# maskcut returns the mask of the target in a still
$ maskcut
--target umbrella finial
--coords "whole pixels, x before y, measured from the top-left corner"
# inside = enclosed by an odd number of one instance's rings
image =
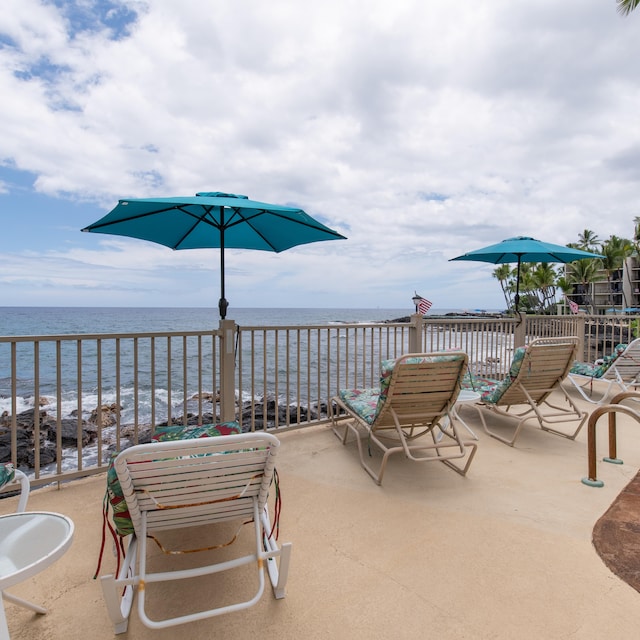
[[[235,194],[220,192],[197,192],[195,196],[204,197],[214,197],[231,198],[248,199],[248,196],[239,194]]]

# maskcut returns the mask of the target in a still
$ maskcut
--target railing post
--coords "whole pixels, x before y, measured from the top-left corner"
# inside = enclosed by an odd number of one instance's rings
[[[410,353],[422,353],[422,332],[424,320],[422,314],[415,313],[410,316],[409,336],[408,345]]]
[[[526,314],[520,313],[516,317],[516,322],[514,330],[514,348],[526,345],[527,323],[527,318]]]
[[[577,354],[577,358],[581,361],[587,361],[590,359],[586,353],[585,355],[585,337],[586,319],[583,314],[578,314],[580,315],[575,316],[574,320],[576,328],[576,333],[574,334],[578,337],[579,341]]]
[[[221,343],[220,382],[221,386],[220,393],[221,411],[220,409],[221,420],[225,422],[236,420],[235,409],[235,344],[236,326],[234,320],[227,320],[220,320]]]

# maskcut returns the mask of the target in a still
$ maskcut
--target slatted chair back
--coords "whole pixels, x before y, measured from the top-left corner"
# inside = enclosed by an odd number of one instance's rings
[[[398,426],[429,427],[437,422],[451,410],[459,394],[462,378],[467,369],[468,359],[464,352],[451,352],[443,355],[425,354],[415,354],[401,357],[394,362],[386,397],[379,406],[379,411],[372,426],[373,430],[394,429]]]
[[[631,342],[621,354],[615,359],[610,367],[603,374],[602,379],[609,380],[614,380],[622,382],[625,387],[631,383],[637,381],[640,377],[640,337]]]
[[[544,402],[549,395],[567,376],[576,357],[579,341],[577,337],[564,337],[562,338],[541,338],[533,340],[527,347],[518,372],[496,404],[503,406],[510,405],[524,404],[532,402],[538,404]]]
[[[257,500],[259,512],[264,508],[274,471],[275,455],[279,442],[274,436],[264,433],[154,443],[152,447],[139,445],[123,451],[116,461],[116,469],[136,533],[140,534],[142,513],[147,512],[147,532],[187,527],[236,519],[254,518],[254,500]]]

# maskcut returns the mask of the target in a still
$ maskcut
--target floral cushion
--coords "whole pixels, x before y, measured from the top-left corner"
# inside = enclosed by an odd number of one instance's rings
[[[481,401],[490,404],[496,404],[519,374],[526,351],[526,346],[522,346],[515,350],[508,373],[502,381],[486,378],[482,378],[468,373],[463,380],[462,389],[471,389],[481,394]]]
[[[388,359],[381,362],[380,386],[376,388],[356,389],[341,389],[338,395],[345,404],[368,424],[372,425],[382,409],[387,399],[392,375],[397,359]],[[456,360],[461,356],[444,354],[425,357],[414,357],[406,358],[402,363],[413,364],[424,362],[436,362]]]
[[[527,349],[526,345],[516,348],[513,357],[509,371],[509,376],[512,380],[516,378],[520,371],[522,364]]]
[[[13,464],[9,463],[4,464],[0,464],[0,488],[14,480],[15,476],[15,470]]]
[[[628,345],[626,344],[618,344],[610,355],[598,360],[594,363],[587,363],[575,362],[571,369],[570,373],[596,378],[602,377],[606,371],[610,368],[613,363],[626,349]]]
[[[107,524],[113,537],[118,557],[118,567],[120,564],[122,545],[118,543],[117,536],[125,537],[134,533],[134,529],[127,504],[115,469],[114,462],[118,454],[113,454],[108,465],[107,476],[107,487],[103,502],[103,529],[102,544],[94,579],[99,575],[103,555]],[[157,427],[152,438],[155,442],[180,440],[243,433],[240,425],[236,422],[228,422],[201,426],[179,426]],[[111,519],[114,526],[108,525],[108,519],[109,507],[111,507]]]
[[[108,465],[107,476],[107,488],[105,498],[105,514],[110,504],[112,511],[112,521],[117,532],[121,537],[133,534],[134,530],[125,498],[115,470],[114,462],[117,454],[113,454]],[[201,426],[179,426],[157,427],[152,438],[153,442],[172,441],[243,433],[240,425],[236,422],[228,422]]]
[[[219,436],[224,435],[241,434],[242,430],[240,426],[237,422],[226,422],[214,424],[198,426],[173,426],[157,427],[152,437],[152,441],[156,442]]]
[[[367,389],[343,389],[339,391],[339,396],[346,405],[370,425],[372,424],[377,414],[377,408],[380,395],[380,388],[369,388]]]

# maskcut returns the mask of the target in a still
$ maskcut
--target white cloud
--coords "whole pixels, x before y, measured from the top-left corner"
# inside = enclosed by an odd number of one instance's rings
[[[638,196],[640,132],[636,114],[640,88],[638,16],[619,17],[613,0],[538,0],[533,4],[493,0],[453,4],[448,0],[395,0],[300,2],[293,0],[154,0],[148,3],[88,0],[60,5],[38,0],[7,0],[0,22],[1,164],[34,173],[37,192],[113,206],[118,198],[151,195],[190,195],[200,190],[235,191],[266,202],[295,203],[348,236],[349,241],[314,244],[276,256],[250,252],[228,252],[228,298],[241,306],[286,299],[296,306],[404,306],[415,289],[434,300],[434,307],[501,307],[502,298],[489,266],[448,263],[450,257],[501,239],[524,234],[559,243],[573,242],[585,227],[602,237],[631,234]],[[165,295],[185,301],[184,273],[197,291],[209,285],[192,275],[203,269],[217,301],[217,252],[208,252],[211,267],[195,252],[174,252],[140,243],[99,242],[70,230],[66,239],[37,262],[24,235],[2,248],[0,282],[8,302],[21,303],[45,281],[61,302],[108,287],[110,301],[130,300],[133,289],[146,304],[165,304],[157,279],[163,278]],[[139,11],[138,20],[115,32],[109,18],[126,9]],[[4,174],[0,182],[3,201],[20,195]]]

